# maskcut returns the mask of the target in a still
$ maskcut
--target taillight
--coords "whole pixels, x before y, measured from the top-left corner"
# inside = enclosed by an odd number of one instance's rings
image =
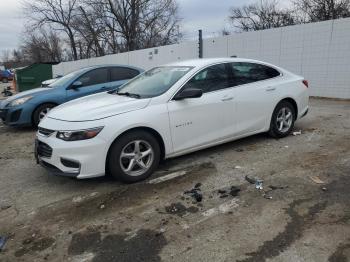
[[[303,80],[302,82],[308,89],[309,85],[309,84],[307,80]]]

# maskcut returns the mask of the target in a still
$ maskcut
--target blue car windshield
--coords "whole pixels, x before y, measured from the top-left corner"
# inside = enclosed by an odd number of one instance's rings
[[[140,75],[123,85],[115,94],[133,96],[140,98],[148,98],[158,96],[166,92],[171,87],[181,78],[194,67],[182,66],[165,66],[154,68]]]
[[[48,87],[53,87],[51,88],[59,87],[64,85],[68,82],[72,81],[72,80],[83,72],[87,70],[85,69],[81,69],[76,71],[75,71],[68,74],[60,78],[56,81],[50,84]]]

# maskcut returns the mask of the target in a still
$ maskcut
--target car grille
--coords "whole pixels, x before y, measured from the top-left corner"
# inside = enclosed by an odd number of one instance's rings
[[[40,141],[38,141],[37,147],[37,151],[38,155],[43,157],[50,158],[51,158],[52,154],[52,148],[48,145],[47,144]]]
[[[46,136],[49,136],[56,131],[48,129],[47,129],[39,127],[38,130],[39,134]]]

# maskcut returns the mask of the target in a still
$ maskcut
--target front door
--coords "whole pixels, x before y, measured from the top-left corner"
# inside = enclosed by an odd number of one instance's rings
[[[68,88],[67,93],[67,101],[92,94],[100,92],[108,91],[110,83],[109,82],[109,72],[108,68],[97,68],[99,69],[94,69],[84,74],[77,79],[75,80],[81,82],[82,85],[78,88]]]
[[[227,64],[218,64],[206,68],[198,73],[185,84],[181,91],[187,88],[195,88],[202,89],[203,93],[202,97],[198,98],[193,98],[176,101],[172,100],[168,103],[168,107],[174,152],[177,153],[219,141],[232,135],[234,131],[234,88],[230,88],[229,68]]]

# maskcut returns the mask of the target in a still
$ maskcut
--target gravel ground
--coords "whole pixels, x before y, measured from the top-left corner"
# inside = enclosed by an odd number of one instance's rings
[[[312,99],[310,114],[296,123],[295,131],[301,130],[301,134],[277,140],[261,134],[164,162],[152,179],[177,172],[184,175],[159,183],[153,183],[149,180],[138,184],[126,185],[104,178],[86,180],[82,181],[50,175],[34,162],[33,151],[34,129],[13,129],[0,125],[0,235],[8,237],[0,256],[0,261],[199,261],[324,261],[337,262],[350,261],[350,102],[318,99]],[[262,191],[245,180],[246,175],[264,180]],[[196,185],[204,198],[198,202],[184,191],[193,189]]]

